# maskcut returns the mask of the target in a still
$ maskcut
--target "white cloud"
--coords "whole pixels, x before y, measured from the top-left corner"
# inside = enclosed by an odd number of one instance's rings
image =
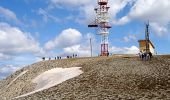
[[[91,56],[90,40],[91,37],[92,49],[93,56],[96,55],[96,51],[98,51],[98,46],[100,46],[100,44],[96,42],[96,39],[94,34],[88,33],[84,35],[83,36],[80,43],[77,44],[69,47],[63,48],[63,53],[61,55],[65,56],[70,55],[72,56],[74,54],[78,54],[78,56],[83,57],[87,57]]]
[[[87,24],[91,22],[94,22],[95,18],[94,19],[95,15],[95,11],[93,10],[96,6],[97,8],[97,0],[49,0],[50,3],[49,4],[48,10],[51,9],[53,9],[57,7],[58,8],[62,9],[73,10],[78,12],[78,14],[73,17],[75,17],[75,21],[79,23]],[[111,1],[107,1],[109,2],[110,10],[109,10],[112,22],[111,20],[111,22],[115,24],[122,24],[128,21],[130,21],[126,18],[122,19],[120,23],[117,23],[116,20],[116,15],[125,7],[127,6],[125,5],[131,4],[136,0],[109,0]]]
[[[156,35],[161,36],[168,32],[167,28],[168,24],[170,21],[170,13],[168,13],[170,8],[170,1],[168,0],[162,0],[164,1],[158,0],[109,0],[109,4],[110,8],[109,10],[111,18],[111,23],[115,25],[123,25],[131,21],[135,20],[139,20],[143,22],[150,20],[152,26],[151,27]],[[63,9],[76,10],[79,12],[78,14],[74,16],[75,21],[79,23],[83,23],[87,24],[91,22],[94,22],[95,12],[93,9],[97,6],[97,0],[63,0],[65,1],[57,0],[49,0],[51,5],[56,6],[51,8],[53,8],[58,7]],[[124,10],[126,6],[130,6],[130,10],[127,15],[126,15],[119,19],[117,19],[117,15],[123,10]]]
[[[153,29],[155,34],[160,37],[164,35],[168,32],[168,25],[159,24],[159,23],[152,22],[151,25],[152,30]]]
[[[6,65],[2,67],[1,66],[0,71],[1,73],[5,73],[14,72],[19,69],[21,68],[19,67],[17,67],[13,65]]]
[[[145,22],[149,20],[150,20],[152,26],[151,26],[154,31],[154,33],[158,35],[158,36],[162,36],[164,34],[168,32],[167,29],[168,24],[170,21],[170,13],[168,13],[170,8],[170,1],[168,0],[137,0],[131,8],[128,14],[117,21],[118,24],[125,24],[133,20],[139,20]]]
[[[139,53],[139,51],[138,47],[134,46],[128,47],[116,47],[114,46],[110,48],[110,53],[119,54],[135,54]]]
[[[91,52],[90,54],[91,50],[90,52],[90,48],[88,45],[87,47],[80,45],[75,45],[70,47],[64,48],[64,52],[63,50],[64,54],[61,55],[71,55],[72,57],[73,54],[77,54],[77,55],[82,57],[86,57],[90,56]]]
[[[109,6],[111,7],[109,11],[110,11],[110,16],[113,18],[111,18],[113,22],[113,24],[122,24],[129,21],[129,19],[125,17],[121,19],[119,23],[116,23],[116,17],[118,13],[124,9],[127,5],[131,5],[135,0],[110,0],[109,3],[110,3]]]
[[[85,5],[89,4],[94,1],[88,0],[50,0],[51,4],[57,6],[61,6],[62,5],[66,7],[72,8],[73,7],[78,7],[84,5]]]
[[[82,35],[78,30],[70,28],[65,30],[64,30],[57,36],[56,37],[54,40],[48,41],[45,45],[45,49],[50,50],[57,48],[64,48],[75,45],[79,43],[80,43],[81,37],[82,39]]]
[[[97,55],[97,51],[101,49],[99,49],[100,47],[100,43],[97,42],[96,39],[95,35],[91,33],[86,33],[88,34],[83,35],[83,38],[81,43],[72,47],[68,47],[71,48],[75,48],[75,50],[73,51],[77,51],[74,53],[77,53],[79,56],[84,57],[84,56],[87,57],[91,56],[90,40],[91,38],[92,48],[92,55],[95,56]],[[73,53],[75,52],[71,52],[70,53],[70,54]],[[67,54],[68,52],[66,52],[66,49],[65,51]],[[72,49],[67,49],[70,50]]]
[[[132,34],[128,34],[130,35],[123,37],[123,40],[126,42],[134,41],[137,40],[137,35]]]
[[[166,13],[169,11],[170,7],[170,1],[168,0],[162,0],[164,1],[158,0],[137,0],[137,1],[133,7],[132,7],[130,12],[129,15],[130,16],[133,18],[141,19],[143,20],[147,20],[149,19],[153,21],[162,23],[163,21],[163,23],[169,21],[170,19],[170,13]]]
[[[21,67],[12,65],[0,65],[0,80],[4,78],[18,70],[22,68]]]
[[[3,54],[4,53],[0,53],[0,60],[7,60],[12,58],[12,56]]]
[[[77,30],[73,29],[67,29],[63,31],[60,35],[56,37],[56,39],[49,41],[45,44],[45,47],[48,52],[48,56],[53,57],[53,55],[56,55],[64,57],[68,56],[72,56],[74,54],[78,54],[76,55],[83,57],[81,56],[85,57],[90,56],[91,53],[90,48],[90,38],[91,38],[93,49],[93,53],[95,56],[95,51],[97,50],[98,46],[96,42],[95,36],[93,34],[89,33],[88,33],[84,35]],[[56,53],[52,51],[56,49],[59,50],[57,54],[54,54]]]
[[[2,17],[8,20],[13,20],[17,22],[20,22],[16,16],[16,14],[10,10],[6,8],[4,8],[0,6],[0,17]]]
[[[123,25],[129,22],[130,22],[131,18],[130,20],[127,16],[125,16],[123,17],[117,21],[118,20],[114,20],[113,23],[113,24],[118,25]]]
[[[50,1],[48,8],[46,9],[50,10],[55,8],[66,9],[71,11],[75,11],[73,12],[77,11],[78,13],[77,15],[73,14],[75,15],[70,14],[72,15],[67,15],[69,16],[63,19],[68,20],[67,18],[69,17],[73,19],[76,22],[85,24],[84,23],[88,24],[86,23],[89,23],[93,18],[94,20],[94,10],[93,10],[96,5],[97,1],[93,0],[49,0],[49,3]],[[75,18],[72,18],[73,17]]]
[[[86,5],[85,5],[79,8],[79,12],[80,12],[76,17],[75,15],[76,20],[75,21],[81,24],[88,24],[94,22],[95,18],[95,13],[93,9],[96,7],[92,4],[94,3]]]
[[[19,54],[26,53],[36,54],[42,51],[43,50],[39,47],[39,43],[35,40],[34,39],[29,33],[23,32],[18,28],[17,27],[13,27],[6,23],[0,23],[0,51],[1,57],[6,56],[4,55],[9,55],[3,58],[5,59],[6,58],[11,58],[9,57],[15,55]]]

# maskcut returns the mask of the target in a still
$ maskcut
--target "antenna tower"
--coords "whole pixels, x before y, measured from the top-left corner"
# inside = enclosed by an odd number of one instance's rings
[[[108,7],[108,0],[98,0],[98,4],[97,8],[94,9],[96,13],[96,15],[95,22],[93,24],[89,24],[88,27],[92,27],[97,28],[97,34],[100,35],[101,35],[101,52],[100,56],[108,56],[109,52],[108,50],[109,46],[108,37],[109,33],[109,29],[112,27],[109,25],[109,15],[108,11],[110,7]]]
[[[146,23],[145,35],[146,47],[146,53],[149,53],[150,52],[149,41],[150,43],[149,34],[149,20],[147,24]]]

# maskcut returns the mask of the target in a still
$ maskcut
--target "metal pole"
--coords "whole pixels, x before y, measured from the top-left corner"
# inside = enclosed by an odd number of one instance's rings
[[[92,39],[90,37],[90,44],[91,56],[92,58]]]
[[[149,20],[148,23],[146,25],[146,31],[145,35],[146,47],[146,53],[149,53],[150,49],[149,48]]]

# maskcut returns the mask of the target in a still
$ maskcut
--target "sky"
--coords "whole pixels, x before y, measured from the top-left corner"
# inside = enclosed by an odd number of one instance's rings
[[[97,0],[0,0],[0,79],[1,79],[20,68],[27,65],[41,60],[42,57],[53,57],[60,56],[64,57],[68,55],[77,54],[82,57],[90,56],[90,49],[89,42],[90,38],[92,39],[93,51],[93,55],[96,56],[100,53],[100,49],[101,37],[98,35],[96,35],[96,29],[88,28],[88,24],[94,22],[95,15],[94,8],[97,7]],[[145,23],[150,22],[150,38],[155,46],[155,51],[159,54],[169,54],[170,46],[170,11],[169,13],[170,5],[170,0],[109,0],[109,6],[110,24],[112,27],[109,31],[109,52],[113,54],[135,54],[139,52],[138,40],[144,39],[145,33]]]

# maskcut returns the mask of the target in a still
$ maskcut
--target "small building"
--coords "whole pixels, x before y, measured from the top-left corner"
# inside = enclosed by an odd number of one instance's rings
[[[146,53],[146,40],[140,40],[138,41],[139,43],[139,50],[144,53],[145,51]],[[154,54],[155,52],[155,47],[151,41],[149,41],[149,51]]]

